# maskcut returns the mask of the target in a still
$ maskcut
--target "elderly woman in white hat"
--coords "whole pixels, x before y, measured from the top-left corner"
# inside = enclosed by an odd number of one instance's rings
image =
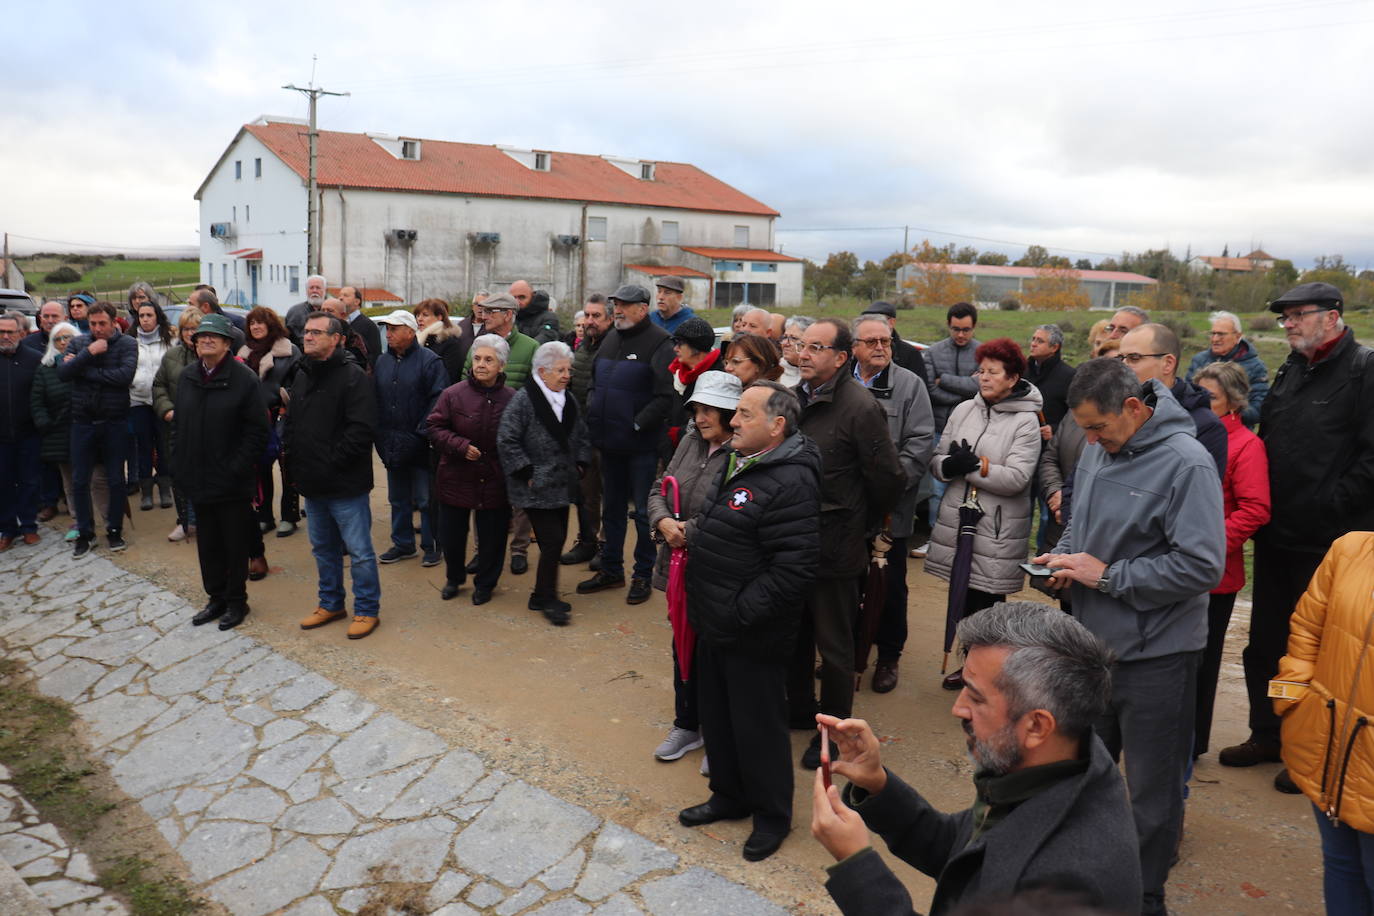
[[[662,477],[651,488],[648,503],[649,523],[661,544],[653,577],[653,587],[666,590],[670,556],[673,548],[686,547],[695,521],[727,463],[733,431],[730,424],[742,392],[742,384],[736,376],[723,372],[707,372],[697,378],[687,406],[691,410],[692,424],[682,437],[663,475],[677,478],[680,497],[680,513],[675,517],[672,502],[662,494]],[[661,761],[672,761],[703,745],[697,714],[696,689],[691,679],[692,671],[679,671],[679,661],[674,650],[675,717],[673,727],[653,754]]]

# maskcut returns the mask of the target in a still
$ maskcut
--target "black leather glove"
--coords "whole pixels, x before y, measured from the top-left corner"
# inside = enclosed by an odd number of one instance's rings
[[[942,472],[946,479],[951,480],[969,473],[981,467],[981,460],[973,451],[967,440],[962,440],[957,444],[951,443],[948,456],[944,460],[942,464]]]
[[[515,479],[525,482],[527,482],[533,478],[534,468],[532,465],[527,465],[511,472],[510,476]]]

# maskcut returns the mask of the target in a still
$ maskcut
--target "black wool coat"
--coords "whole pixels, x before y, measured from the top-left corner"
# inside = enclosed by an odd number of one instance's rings
[[[269,435],[268,412],[257,374],[226,354],[218,370],[207,382],[199,361],[192,362],[184,370],[177,388],[175,407],[176,434],[173,449],[173,473],[178,485],[195,504],[249,500],[256,494],[256,464],[264,453]]]
[[[283,444],[291,476],[300,494],[309,498],[327,499],[353,497],[370,492],[373,486],[373,448],[378,428],[378,411],[374,385],[364,370],[347,360],[341,346],[327,360],[302,359],[290,390]]]

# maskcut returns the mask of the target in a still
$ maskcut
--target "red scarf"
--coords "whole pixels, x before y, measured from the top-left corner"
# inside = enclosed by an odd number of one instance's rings
[[[670,373],[675,373],[680,381],[685,385],[691,384],[698,376],[712,367],[719,358],[721,353],[721,349],[715,349],[707,353],[694,367],[688,368],[677,357],[669,365]]]
[[[1319,346],[1313,353],[1309,361],[1309,365],[1314,365],[1328,357],[1335,348],[1350,332],[1350,328],[1346,327],[1338,337]]]

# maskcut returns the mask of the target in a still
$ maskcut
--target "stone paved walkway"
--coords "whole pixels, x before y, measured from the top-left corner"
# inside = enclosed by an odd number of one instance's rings
[[[505,773],[490,769],[481,758],[387,712],[245,635],[189,626],[196,607],[96,554],[75,562],[55,538],[33,547],[18,547],[0,556],[0,642],[36,675],[38,691],[71,703],[122,790],[140,803],[187,865],[194,887],[238,916],[353,914],[373,899],[380,883],[421,884],[430,913],[561,916],[701,913],[767,916],[786,912],[750,890],[703,868],[689,866],[660,845]]]
[[[60,916],[127,916],[128,911],[121,903],[96,884],[97,877],[87,856],[71,846],[54,825],[42,822],[36,810],[10,783],[11,775],[5,767],[0,766],[0,858],[24,880],[42,906]]]

